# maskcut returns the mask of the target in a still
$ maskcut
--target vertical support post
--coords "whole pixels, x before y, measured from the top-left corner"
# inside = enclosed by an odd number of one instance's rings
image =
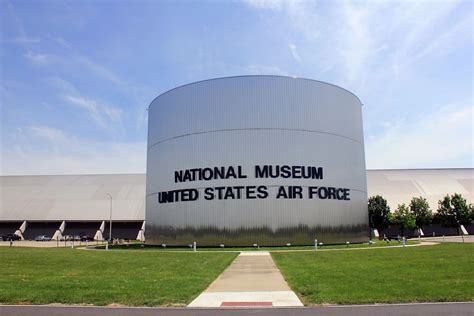
[[[315,252],[318,248],[318,242],[316,238],[314,241],[314,244]]]
[[[197,244],[194,240],[193,245],[193,251],[196,252],[197,251],[196,246]]]
[[[406,245],[406,237],[402,237],[403,245],[404,248]]]
[[[112,201],[113,199],[111,194],[109,193],[107,193],[107,195],[110,199],[110,205],[109,228],[109,239],[106,245],[106,250],[110,249],[109,248],[108,246],[112,241]]]
[[[15,232],[16,235],[20,236],[21,240],[25,240],[23,235],[26,229],[28,224],[26,220],[25,220],[19,228]]]

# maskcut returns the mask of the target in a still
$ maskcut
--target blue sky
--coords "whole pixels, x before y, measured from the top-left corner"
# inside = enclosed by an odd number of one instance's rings
[[[146,155],[147,107],[154,97],[176,86],[213,77],[252,74],[272,74],[311,78],[337,84],[357,94],[363,102],[367,168],[384,168],[474,167],[473,52],[473,1],[274,1],[268,0],[220,1],[23,1],[0,0],[1,29],[0,72],[1,174],[145,173]]]

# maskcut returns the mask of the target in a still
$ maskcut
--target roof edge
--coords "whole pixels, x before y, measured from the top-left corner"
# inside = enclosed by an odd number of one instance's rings
[[[228,79],[236,78],[249,77],[274,77],[281,78],[294,79],[310,81],[314,82],[321,83],[335,87],[344,91],[354,96],[359,102],[362,107],[363,104],[359,97],[354,93],[338,85],[314,79],[299,77],[294,76],[274,75],[236,75],[232,76],[228,76],[212,78],[201,80],[196,81],[181,85],[168,90],[160,94],[151,101],[148,107],[149,110],[151,106],[158,98],[164,95],[175,90],[191,85],[197,84],[209,81]]]

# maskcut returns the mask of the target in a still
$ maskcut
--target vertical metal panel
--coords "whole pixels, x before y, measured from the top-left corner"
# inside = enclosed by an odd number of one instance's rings
[[[361,103],[355,95],[339,87],[318,81],[274,76],[244,76],[208,80],[176,88],[157,97],[150,106],[149,120],[147,168],[146,237],[149,243],[188,244],[193,241],[203,244],[249,245],[255,243],[271,245],[296,244],[309,244],[316,238],[328,243],[365,240],[367,235],[367,192],[362,124]],[[243,186],[264,185],[269,188],[270,197],[262,200],[204,200],[158,204],[157,192],[162,191],[223,186]],[[351,200],[275,199],[277,187],[284,186],[331,186],[349,188]],[[248,175],[247,179],[230,179],[174,183],[174,171],[215,166],[241,166]],[[280,165],[319,166],[324,168],[324,180],[307,179],[254,178],[254,165]]]

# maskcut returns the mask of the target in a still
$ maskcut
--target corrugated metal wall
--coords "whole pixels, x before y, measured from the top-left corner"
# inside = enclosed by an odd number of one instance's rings
[[[147,170],[146,233],[148,242],[176,244],[188,244],[194,241],[212,245],[287,244],[309,244],[316,238],[328,242],[359,241],[367,237],[367,195],[361,109],[361,104],[358,98],[348,91],[333,85],[312,80],[273,76],[246,76],[209,80],[176,88],[156,98],[150,106],[149,121]],[[201,199],[194,201],[158,204],[158,192],[194,188],[203,191],[205,187],[233,186],[268,186],[269,198],[263,199],[207,200]],[[305,192],[308,186],[330,186],[350,189],[350,200],[290,199],[275,199],[278,186],[301,186]],[[247,179],[220,179],[211,181],[175,182],[174,171],[217,166],[241,166],[247,175]],[[314,166],[323,168],[324,179],[309,179],[255,178],[254,169],[256,165]]]

